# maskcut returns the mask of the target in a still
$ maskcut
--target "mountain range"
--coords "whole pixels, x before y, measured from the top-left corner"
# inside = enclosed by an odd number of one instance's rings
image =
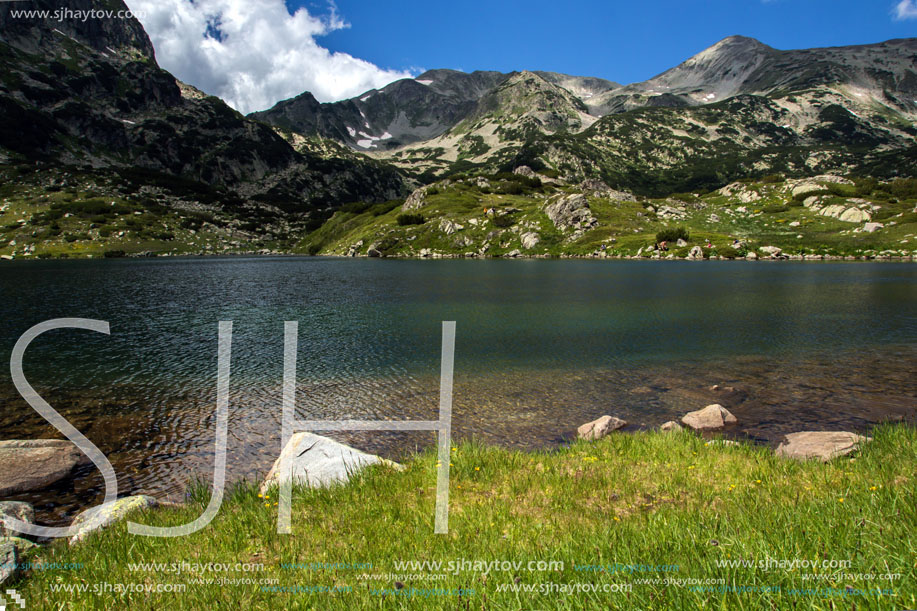
[[[288,132],[324,136],[394,165],[424,183],[460,171],[510,171],[518,164],[551,167],[575,178],[600,177],[614,186],[661,193],[666,189],[712,186],[759,171],[826,172],[889,161],[886,151],[912,148],[917,130],[917,39],[896,40],[870,45],[780,52],[749,37],[730,36],[666,72],[643,82],[623,86],[606,80],[533,71],[509,73],[434,70],[340,102],[320,104],[308,92],[250,116]],[[913,165],[886,168],[892,174]],[[676,172],[679,177],[661,177],[660,172]],[[749,157],[747,164],[736,161],[736,156]]]
[[[57,20],[50,17],[13,17],[14,4],[0,4],[0,243],[1,256],[94,256],[120,253],[319,252],[347,214],[364,214],[370,224],[422,209],[425,195],[469,184],[479,205],[498,193],[546,199],[578,193],[618,194],[626,201],[711,193],[737,180],[754,181],[777,175],[792,180],[828,175],[869,178],[882,186],[917,174],[917,38],[838,48],[782,51],[747,37],[731,36],[644,83],[623,85],[603,79],[532,70],[512,72],[432,70],[340,102],[320,103],[308,92],[247,117],[160,69],[144,27],[134,19]],[[122,0],[72,0],[72,10],[125,10]],[[30,9],[55,11],[54,0],[32,0]]]

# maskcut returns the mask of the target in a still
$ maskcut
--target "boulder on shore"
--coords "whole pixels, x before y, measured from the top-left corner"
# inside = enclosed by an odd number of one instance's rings
[[[0,497],[28,491],[40,490],[66,477],[77,465],[89,462],[89,458],[81,452],[78,447],[68,440],[38,439],[40,440],[18,440],[0,441],[0,464],[3,468],[0,472]]]
[[[270,486],[281,484],[281,464],[284,459],[290,460],[293,482],[305,484],[311,487],[322,487],[337,482],[345,482],[357,471],[372,464],[384,464],[401,469],[401,465],[374,455],[362,452],[332,439],[307,432],[293,434],[289,442],[273,465],[261,487],[261,493],[266,492]]]
[[[137,495],[118,499],[114,502],[90,508],[76,516],[71,525],[75,531],[71,536],[69,541],[71,545],[81,541],[93,532],[106,527],[123,519],[134,510],[155,507],[159,504],[155,498],[145,495]]]
[[[0,586],[17,577],[19,572],[19,560],[17,546],[10,542],[5,543],[0,543]]]
[[[30,523],[34,522],[34,510],[31,504],[25,502],[11,501],[0,502],[0,537],[13,537],[19,534],[18,531],[15,531],[5,525],[5,518],[9,517],[17,519],[23,522]]]
[[[683,430],[683,427],[675,421],[667,421],[660,426],[660,430],[668,432],[669,431],[678,431]]]
[[[607,415],[605,415],[596,420],[582,425],[577,430],[578,439],[592,440],[596,440],[601,438],[614,431],[624,427],[627,423],[625,420]]]
[[[695,430],[706,430],[722,428],[727,424],[733,424],[737,422],[736,417],[720,404],[712,404],[701,410],[691,412],[682,417],[681,422],[687,426]]]
[[[800,460],[813,458],[826,462],[830,459],[848,454],[856,450],[861,443],[870,442],[871,438],[848,432],[822,431],[807,431],[788,434],[776,450],[778,456]]]

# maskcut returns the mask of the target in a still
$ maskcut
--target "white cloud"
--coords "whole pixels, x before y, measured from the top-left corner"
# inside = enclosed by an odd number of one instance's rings
[[[917,0],[901,0],[896,6],[894,12],[896,19],[900,20],[911,19],[917,19]]]
[[[145,16],[140,21],[152,39],[159,64],[180,79],[210,94],[218,96],[243,113],[268,108],[278,101],[309,91],[320,101],[332,101],[348,98],[411,75],[405,72],[382,69],[369,62],[341,52],[331,52],[316,42],[316,37],[350,26],[337,15],[333,4],[327,17],[312,16],[304,7],[291,14],[282,0],[127,0],[132,11]]]

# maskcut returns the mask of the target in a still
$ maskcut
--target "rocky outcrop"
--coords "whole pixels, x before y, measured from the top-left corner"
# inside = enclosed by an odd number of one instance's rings
[[[71,524],[72,533],[69,541],[71,545],[80,542],[92,533],[96,531],[109,526],[123,519],[133,511],[157,506],[158,502],[155,498],[144,495],[138,495],[121,498],[111,503],[91,508],[79,514]]]
[[[717,191],[722,195],[734,198],[743,203],[752,203],[761,199],[762,197],[760,193],[744,183],[738,182],[733,182]]]
[[[827,175],[821,175],[796,181],[788,181],[787,183],[792,189],[791,193],[793,197],[801,197],[809,193],[823,192],[828,184],[839,184],[850,185],[855,184],[850,180],[839,176]]]
[[[528,232],[520,235],[522,247],[525,249],[532,249],[540,243],[540,237],[537,233],[533,232]]]
[[[681,422],[687,426],[694,430],[710,430],[722,428],[728,424],[733,424],[737,423],[736,417],[720,404],[711,404],[701,410],[691,412],[682,417]]]
[[[699,246],[694,246],[689,252],[686,258],[690,260],[704,260],[704,254],[702,248]]]
[[[628,424],[625,420],[607,415],[605,415],[596,420],[582,425],[577,430],[577,435],[579,439],[590,440],[596,440],[601,438],[616,430],[620,429]]]
[[[597,197],[601,197],[617,201],[622,201],[633,202],[638,201],[633,194],[613,189],[601,180],[595,179],[587,179],[580,184],[580,189]]]
[[[424,186],[413,191],[406,199],[401,209],[405,212],[411,212],[419,209],[425,205],[425,201],[426,193],[429,187],[430,186]]]
[[[451,220],[445,219],[441,219],[439,226],[440,231],[447,235],[451,235],[455,233],[464,229],[465,227]]]
[[[355,257],[359,254],[359,249],[363,247],[364,241],[360,240],[355,243],[351,245],[347,252],[346,256],[351,257]]]
[[[775,453],[779,456],[800,460],[815,459],[825,462],[833,458],[851,453],[862,444],[873,440],[867,437],[848,432],[808,431],[810,432],[799,432],[786,435],[784,440],[778,447]]]
[[[10,517],[23,522],[30,523],[34,522],[34,510],[31,504],[25,502],[9,501],[4,502],[0,502],[0,537],[14,537],[19,533],[10,528],[5,525],[5,518]]]
[[[261,487],[262,494],[272,486],[279,485],[284,475],[281,471],[282,460],[290,460],[293,482],[313,487],[323,487],[339,482],[345,482],[356,472],[369,465],[382,464],[398,468],[402,466],[377,456],[365,453],[333,440],[329,438],[306,432],[301,432],[293,435],[289,442],[273,465]]]
[[[72,442],[65,440],[15,440],[11,441],[0,441],[0,464],[3,468],[0,472],[0,497],[22,492],[42,489],[66,477],[77,465],[87,463],[88,459]]]
[[[586,196],[582,194],[573,194],[561,198],[546,205],[544,211],[557,228],[561,230],[585,230],[593,227],[598,223],[590,209]]]
[[[665,220],[684,220],[687,216],[687,211],[682,207],[674,207],[670,205],[661,205],[656,212],[658,218]]]

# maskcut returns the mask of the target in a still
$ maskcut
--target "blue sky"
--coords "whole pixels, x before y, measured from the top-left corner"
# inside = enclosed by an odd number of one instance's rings
[[[487,69],[502,71],[537,69],[605,78],[623,83],[644,80],[671,67],[732,33],[751,36],[779,49],[859,44],[917,35],[917,19],[898,20],[893,13],[898,1],[874,0],[670,0],[637,1],[595,0],[473,2],[462,0],[337,0],[337,13],[351,25],[322,37],[319,43],[333,51],[343,51],[387,69],[446,68],[466,70]],[[312,12],[327,11],[327,3],[291,1],[290,8],[304,6]]]

